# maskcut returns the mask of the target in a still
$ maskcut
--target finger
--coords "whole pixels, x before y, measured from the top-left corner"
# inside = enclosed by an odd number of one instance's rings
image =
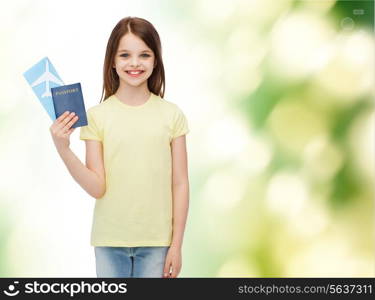
[[[66,124],[72,119],[74,115],[73,114],[69,114],[61,121],[59,121],[56,125],[55,123],[56,134],[62,134],[66,133],[69,128],[71,128]]]
[[[58,122],[58,126],[64,127],[75,115],[75,113],[73,112],[70,113],[64,116],[64,118]]]
[[[181,263],[178,263],[172,266],[172,277],[176,278],[180,272],[181,270],[181,265],[182,267]]]
[[[68,131],[68,135],[72,134],[76,128],[72,128]]]
[[[68,123],[66,126],[70,127],[69,128],[78,120],[78,116],[74,116]]]
[[[60,115],[57,119],[59,121],[63,120],[69,113],[69,111],[65,111],[64,113]]]
[[[74,123],[78,120],[78,116],[76,116],[71,119],[70,120],[67,124],[64,124],[66,125],[62,128],[64,132],[68,131]]]
[[[51,126],[50,129],[52,132],[55,128],[58,132],[59,131],[60,125],[63,120],[68,116],[69,116],[69,111],[66,111],[62,114],[56,119],[55,120]]]
[[[177,277],[177,268],[173,266],[172,265],[172,269],[171,278],[173,278]]]
[[[164,270],[163,277],[166,278],[169,276],[169,270]]]
[[[163,274],[164,272],[164,277],[168,277],[170,272],[170,262],[171,261],[167,260],[164,267]]]
[[[165,261],[163,272],[165,274],[169,271],[170,265],[170,261],[168,257],[167,257]]]

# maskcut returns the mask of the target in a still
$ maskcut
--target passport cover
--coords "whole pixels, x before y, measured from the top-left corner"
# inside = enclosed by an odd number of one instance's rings
[[[51,88],[53,103],[56,116],[55,115],[56,119],[66,111],[73,112],[78,116],[78,120],[72,125],[72,128],[80,127],[88,125],[86,113],[82,91],[80,83],[74,83],[74,84],[59,86],[60,87]]]
[[[56,118],[55,112],[52,98],[50,88],[59,86],[64,85],[64,83],[56,71],[54,67],[48,58],[49,57],[45,57],[39,61],[25,72],[23,74],[24,77],[29,84],[33,91],[53,122]]]

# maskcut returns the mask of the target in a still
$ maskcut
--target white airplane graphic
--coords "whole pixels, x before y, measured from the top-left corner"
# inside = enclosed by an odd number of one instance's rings
[[[46,71],[37,79],[31,84],[31,87],[33,87],[45,82],[46,82],[46,89],[44,93],[43,93],[41,97],[43,98],[46,97],[50,97],[52,96],[51,93],[49,86],[49,82],[52,82],[58,84],[64,85],[64,83],[50,72],[49,69],[48,59],[47,61],[46,59]]]

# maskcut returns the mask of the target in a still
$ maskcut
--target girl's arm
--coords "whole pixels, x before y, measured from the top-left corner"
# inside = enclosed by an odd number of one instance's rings
[[[173,203],[173,234],[171,246],[181,248],[182,246],[185,227],[188,212],[189,202],[189,192],[188,169],[187,162],[186,139],[184,134],[172,140],[171,146],[172,148],[172,181]]]
[[[188,212],[189,200],[189,190],[188,173],[187,162],[186,141],[185,134],[172,140],[171,146],[172,148],[172,181],[173,203],[173,228],[172,241],[166,257],[163,273],[165,278],[174,278],[178,276],[182,266],[182,255],[181,251],[186,221]]]
[[[70,144],[69,138],[70,138],[71,133],[76,129],[71,127],[79,118],[72,113],[66,112],[54,121],[55,122],[51,125],[50,130],[54,143],[59,154],[72,176],[79,185],[91,196],[95,198],[100,198],[104,195],[106,187],[105,186],[105,176],[103,158],[102,144],[100,141],[86,140],[86,167],[69,148]]]
[[[70,148],[64,148],[58,151],[67,168],[74,179],[89,195],[95,198],[100,198],[104,195],[105,191],[105,176],[103,160],[102,155],[102,143],[98,141],[90,140],[86,140],[86,166],[80,161]]]

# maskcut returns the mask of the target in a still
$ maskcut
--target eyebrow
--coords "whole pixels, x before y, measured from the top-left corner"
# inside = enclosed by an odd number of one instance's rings
[[[125,49],[121,49],[123,50],[119,50],[118,52],[130,52],[132,51]],[[150,52],[151,54],[151,51],[149,50],[142,50],[141,53],[146,52]]]

